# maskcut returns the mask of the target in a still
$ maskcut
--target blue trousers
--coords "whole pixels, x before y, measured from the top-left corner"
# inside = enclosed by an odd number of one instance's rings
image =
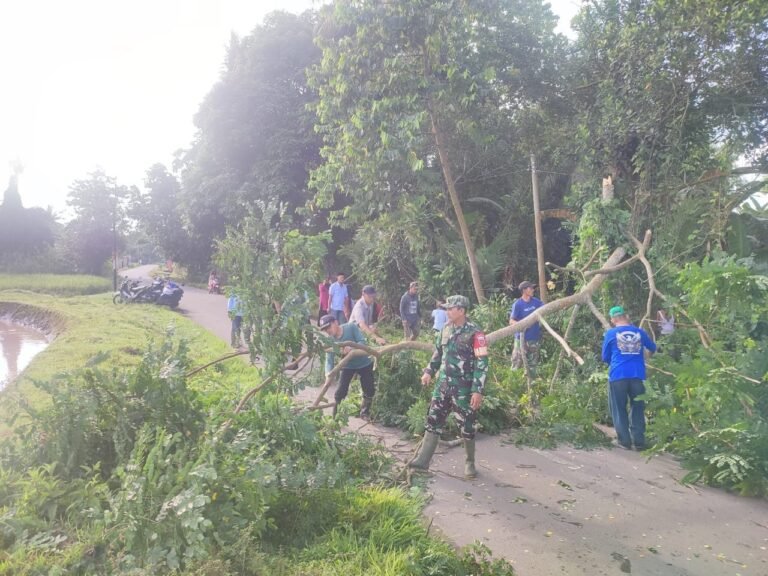
[[[618,441],[623,447],[629,447],[633,445],[638,448],[645,448],[645,428],[644,401],[636,399],[645,392],[643,381],[639,379],[622,379],[609,382],[609,404],[612,418]],[[626,408],[629,403],[629,414]]]
[[[343,324],[347,322],[347,319],[345,315],[343,310],[339,310],[331,309],[330,314],[334,316],[338,322],[339,324]]]

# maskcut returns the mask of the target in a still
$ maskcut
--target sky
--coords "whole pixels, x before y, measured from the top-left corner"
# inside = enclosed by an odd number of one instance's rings
[[[63,214],[70,185],[99,168],[120,184],[141,186],[146,170],[157,161],[170,166],[176,150],[188,147],[194,136],[193,117],[206,94],[217,81],[231,34],[246,36],[270,12],[277,9],[298,13],[321,3],[317,0],[138,0],[127,2],[102,0],[26,0],[22,2],[3,2],[0,14],[4,25],[0,33],[0,191],[5,191],[14,162],[24,166],[18,184],[24,206],[52,207],[55,212]],[[561,17],[559,31],[568,33],[568,23],[579,7],[579,0],[554,0],[552,9]]]

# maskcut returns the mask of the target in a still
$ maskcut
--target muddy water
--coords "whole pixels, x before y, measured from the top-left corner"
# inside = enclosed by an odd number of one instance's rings
[[[45,335],[27,327],[9,323],[0,319],[0,391],[20,373],[21,373],[37,354],[47,347],[48,341]]]

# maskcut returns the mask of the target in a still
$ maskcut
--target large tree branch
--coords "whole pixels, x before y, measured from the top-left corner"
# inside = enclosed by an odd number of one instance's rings
[[[556,332],[542,316],[541,318],[536,311],[534,314],[538,317],[540,323],[558,342],[569,356],[573,357],[579,365],[583,365],[584,361],[568,344],[565,339]],[[574,310],[577,309],[578,305],[574,306]]]
[[[530,315],[511,326],[507,326],[488,335],[487,340],[489,344],[508,337],[525,330],[537,322],[539,316],[543,317],[553,313],[570,308],[578,304],[587,305],[591,302],[591,297],[604,282],[607,276],[603,274],[597,274],[575,294],[550,302],[537,309],[537,315]],[[624,248],[620,247],[615,249],[605,262],[603,267],[612,267],[620,263],[627,253]]]
[[[591,298],[588,298],[587,304],[590,310],[600,323],[605,330],[607,330],[611,328],[610,322],[608,320],[596,306]]]
[[[651,265],[643,252],[640,258],[639,258],[645,268],[649,284],[649,295],[646,310],[646,314],[640,324],[651,314],[652,299],[655,296],[666,302],[670,299],[664,294],[658,290],[655,284],[655,276]],[[692,318],[681,308],[680,313],[695,325],[698,331],[703,346],[708,350],[712,350],[712,339],[702,325],[696,319]],[[641,244],[638,239],[627,232],[628,239],[638,248]]]

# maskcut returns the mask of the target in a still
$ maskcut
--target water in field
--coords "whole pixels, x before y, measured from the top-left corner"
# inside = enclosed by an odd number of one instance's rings
[[[10,323],[0,320],[0,391],[29,365],[32,359],[48,345],[48,341],[45,335],[28,327]]]

